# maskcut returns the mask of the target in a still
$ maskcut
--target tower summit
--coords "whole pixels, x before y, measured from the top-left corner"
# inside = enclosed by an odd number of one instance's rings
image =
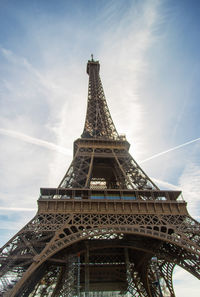
[[[104,93],[103,88],[99,74],[100,68],[99,61],[94,61],[92,56],[92,60],[87,62],[87,73],[89,76],[88,100],[87,112],[84,130],[81,138],[97,138],[114,139],[116,140],[120,138],[117,132],[113,122],[109,111]]]
[[[0,296],[8,297],[62,297],[122,296],[127,297],[133,296],[144,297],[169,296],[174,297],[172,277],[174,266],[179,265],[200,279],[200,224],[190,217],[187,210],[185,201],[178,200],[181,191],[172,191],[160,190],[145,173],[129,153],[129,144],[126,139],[118,134],[111,117],[107,104],[99,74],[100,68],[99,61],[94,61],[93,57],[87,62],[87,71],[89,78],[88,98],[86,118],[83,132],[80,138],[74,141],[74,151],[72,163],[57,188],[41,188],[38,203],[38,211],[34,218],[1,248],[0,264],[1,288]]]

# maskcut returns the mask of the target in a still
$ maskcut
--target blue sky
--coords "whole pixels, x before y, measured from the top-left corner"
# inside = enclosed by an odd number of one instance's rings
[[[150,177],[156,181],[160,188],[181,189],[192,216],[199,220],[200,202],[199,194],[200,182],[200,160],[199,156],[200,142],[199,121],[200,99],[200,32],[200,1],[190,0],[98,1],[22,1],[0,0],[0,7],[0,178],[0,218],[1,244],[3,244],[34,216],[37,208],[36,202],[40,187],[56,187],[70,164],[72,157],[73,141],[81,135],[85,119],[88,79],[85,69],[91,53],[101,62],[101,76],[107,100],[114,122],[119,133],[125,133],[131,145],[131,153]],[[199,283],[191,277],[190,287],[183,281],[190,278],[182,269],[175,272],[177,297],[198,296]],[[194,140],[194,142],[162,154],[156,157],[155,155]]]

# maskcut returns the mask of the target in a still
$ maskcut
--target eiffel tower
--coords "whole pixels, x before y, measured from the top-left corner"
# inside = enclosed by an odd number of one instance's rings
[[[135,161],[129,153],[129,144],[125,137],[118,134],[111,117],[107,104],[99,74],[100,68],[99,61],[95,61],[92,57],[87,64],[87,72],[89,76],[88,104],[84,129],[81,137],[74,142],[73,160],[61,182],[57,188],[41,188],[38,203],[38,211],[35,217],[1,248],[0,264],[1,290],[0,296],[21,297],[31,297],[36,296],[47,297],[59,297],[124,296],[128,297],[133,296],[140,297],[175,296],[173,286],[172,275],[174,267],[178,265],[200,279],[200,224],[188,214],[185,201],[179,199],[182,191],[174,191],[160,190]]]

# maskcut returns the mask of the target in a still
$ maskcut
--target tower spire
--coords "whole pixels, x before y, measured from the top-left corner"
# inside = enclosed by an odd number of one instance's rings
[[[112,120],[107,104],[99,74],[100,66],[99,61],[94,61],[92,55],[92,60],[89,60],[87,64],[87,71],[89,78],[88,98],[86,118],[85,123],[84,130],[80,138],[74,142],[74,158],[66,174],[59,185],[60,188],[111,189],[147,189],[159,189],[148,176],[144,172],[128,152],[130,146],[126,139],[119,136]]]
[[[83,133],[81,137],[84,138],[93,138],[116,139],[120,139],[110,114],[107,104],[104,92],[99,73],[100,67],[99,61],[94,61],[92,53],[91,60],[88,61],[87,66],[87,72],[89,76],[88,98],[87,109],[85,124]]]

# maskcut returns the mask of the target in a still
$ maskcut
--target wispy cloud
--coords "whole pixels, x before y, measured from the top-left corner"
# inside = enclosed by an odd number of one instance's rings
[[[145,127],[145,119],[147,116],[144,103],[141,97],[141,91],[146,75],[150,71],[148,57],[147,59],[146,54],[151,47],[159,38],[155,28],[159,27],[162,16],[160,12],[160,1],[144,1],[140,2],[132,2],[125,11],[123,4],[120,8],[123,12],[123,17],[116,23],[116,19],[119,12],[119,7],[115,6],[113,2],[109,2],[108,9],[105,13],[105,17],[108,23],[99,54],[102,59],[102,73],[105,90],[113,118],[117,128],[120,133],[126,133],[128,139],[134,139],[135,148],[134,153],[137,159],[146,152],[147,153],[144,141],[141,137],[141,133]]]
[[[197,297],[199,294],[199,280],[183,269],[177,266],[176,265],[175,271],[173,275],[174,287],[176,295],[177,296],[192,296]]]
[[[156,178],[151,178],[159,187],[168,189],[178,191],[182,190],[180,189],[182,188],[166,181],[161,180]]]
[[[200,165],[195,163],[190,162],[186,165],[185,169],[179,179],[179,184],[181,189],[182,189],[185,199],[188,203],[188,209],[191,215],[192,215],[196,218],[199,218],[200,206],[200,199],[199,195],[200,183]]]
[[[28,60],[28,59],[22,56],[18,55],[9,49],[2,47],[0,47],[0,51],[3,55],[13,66],[22,68],[25,69],[30,76],[30,74],[37,79],[37,83],[38,83],[43,86],[43,90],[50,91],[54,93],[58,96],[60,92],[60,87],[54,80],[50,80],[50,79],[51,78],[44,74],[44,72],[39,70],[32,65]]]
[[[20,212],[25,211],[29,212],[30,211],[31,212],[36,211],[36,208],[25,208],[19,207],[21,208],[13,207],[0,207],[0,210],[11,211],[15,211]]]

